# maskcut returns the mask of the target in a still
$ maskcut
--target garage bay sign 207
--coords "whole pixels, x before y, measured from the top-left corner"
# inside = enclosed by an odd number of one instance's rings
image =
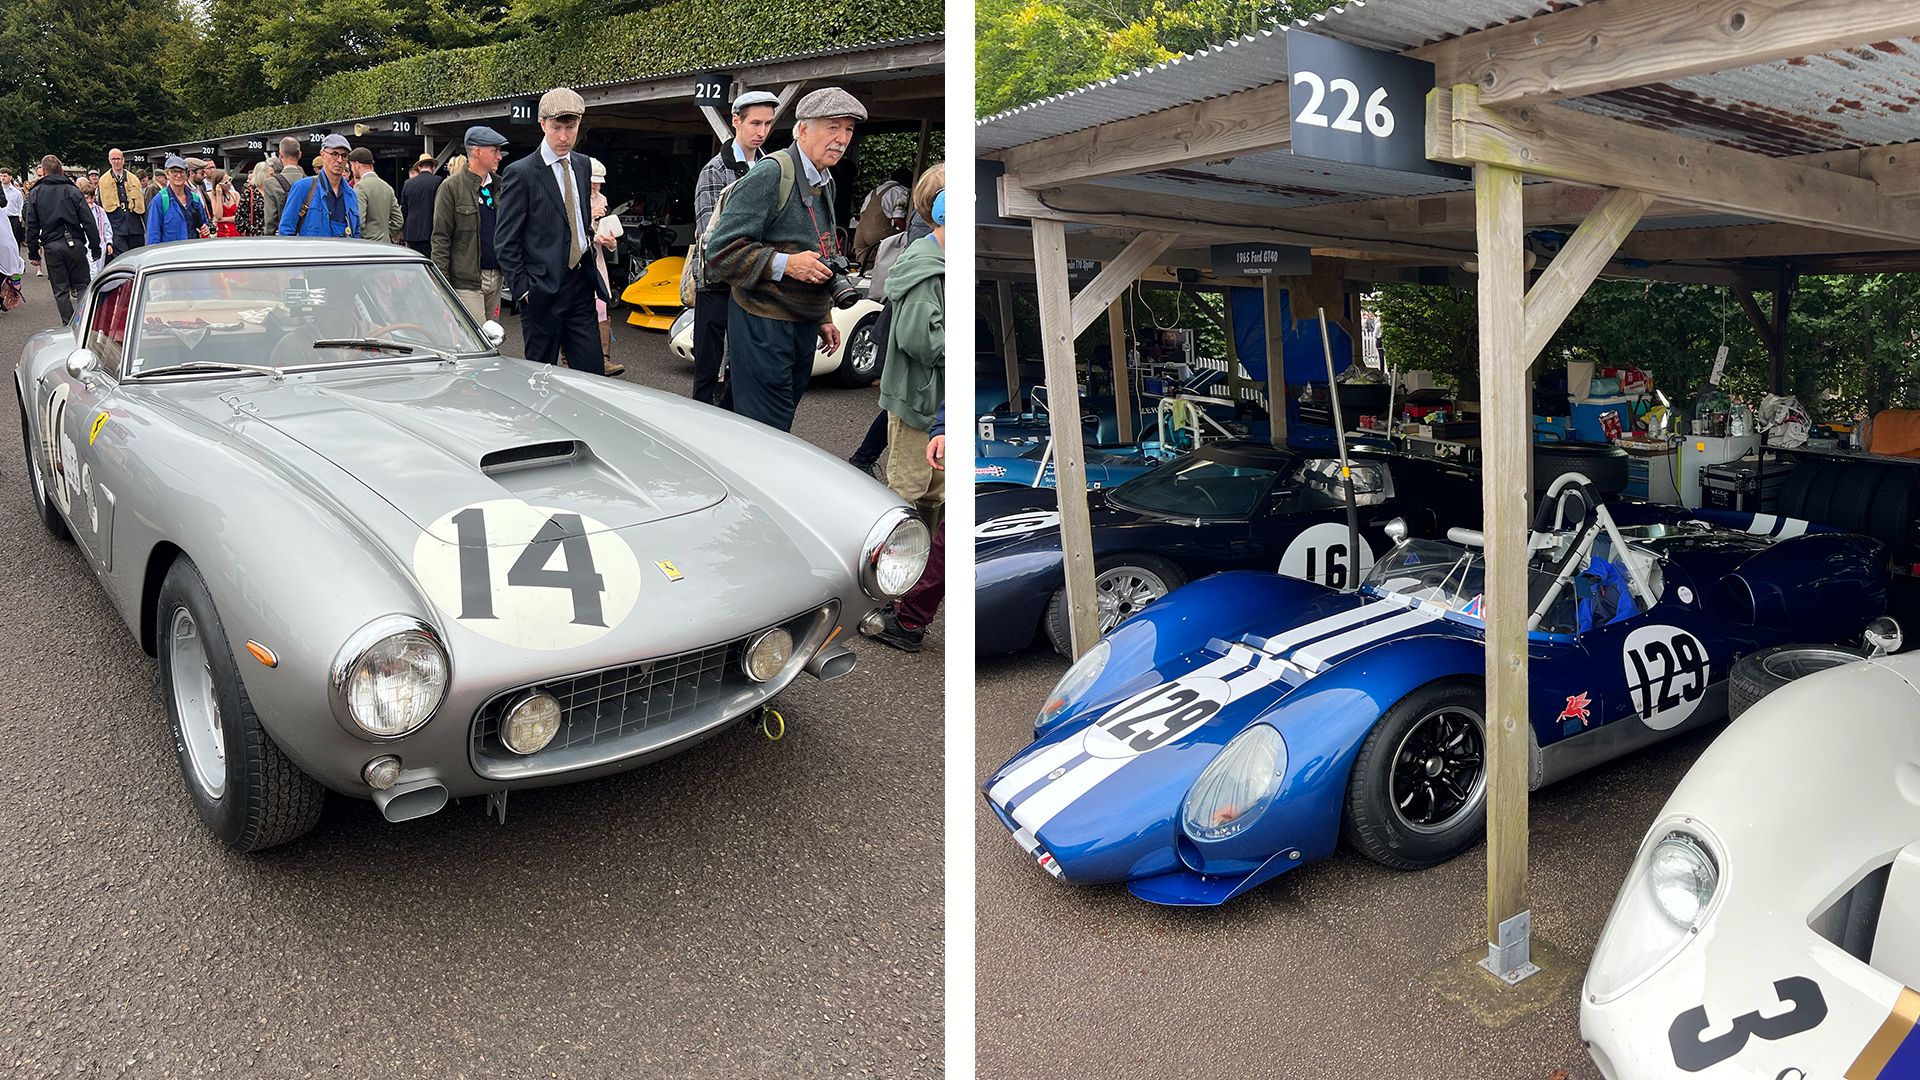
[[[1471,176],[1465,168],[1432,162],[1426,159],[1423,122],[1425,95],[1435,86],[1432,63],[1355,45],[1299,30],[1288,30],[1288,41],[1292,153],[1298,155],[1463,180]]]

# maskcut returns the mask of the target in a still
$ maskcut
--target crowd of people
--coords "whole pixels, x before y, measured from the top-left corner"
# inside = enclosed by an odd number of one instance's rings
[[[171,155],[152,173],[128,168],[122,150],[109,150],[107,170],[73,168],[48,154],[18,184],[13,170],[0,167],[0,311],[19,305],[25,267],[49,279],[62,320],[69,322],[88,284],[114,256],[147,245],[234,236],[343,237],[409,246],[432,260],[476,322],[499,317],[503,299],[519,314],[526,359],[616,376],[625,368],[612,361],[607,252],[617,250],[622,229],[603,194],[606,165],[576,150],[587,108],[579,93],[562,86],[538,99],[539,147],[509,163],[508,139],[487,125],[471,126],[445,166],[431,153],[416,159],[398,192],[378,175],[372,151],[334,133],[321,140],[309,174],[299,139],[281,138],[275,160],[261,161],[237,178],[208,160]],[[847,153],[866,108],[846,90],[828,86],[798,100],[791,146],[763,155],[781,100],[764,90],[742,93],[730,106],[733,135],[699,173],[694,195],[695,219],[683,290],[695,307],[695,399],[788,432],[820,349],[833,353],[842,345],[830,312],[856,294],[855,275],[864,270],[882,307],[876,346],[884,352],[880,412],[851,462],[874,476],[883,449],[889,457],[884,481],[928,519],[937,547],[922,584],[862,631],[890,645],[915,652],[940,601],[944,451],[944,167],[899,171],[865,197],[850,242],[837,220],[834,169]]]

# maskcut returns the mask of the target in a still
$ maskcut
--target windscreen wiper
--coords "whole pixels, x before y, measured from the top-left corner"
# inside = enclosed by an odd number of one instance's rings
[[[338,339],[323,339],[314,342],[311,347],[317,349],[339,348],[362,349],[372,351],[391,351],[405,353],[423,352],[448,362],[456,362],[458,358],[453,354],[424,345],[379,338],[342,338]]]
[[[270,366],[204,361],[191,361],[146,372],[138,373],[144,376],[155,376],[184,371],[222,371],[264,374],[277,378],[283,378],[285,373],[282,369]]]

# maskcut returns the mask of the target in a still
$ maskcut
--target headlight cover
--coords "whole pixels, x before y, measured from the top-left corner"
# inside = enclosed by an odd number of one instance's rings
[[[1661,968],[1695,936],[1710,914],[1721,883],[1721,866],[1706,830],[1689,818],[1675,823],[1664,823],[1649,834],[1659,838],[1645,844],[1632,872],[1624,883],[1595,950],[1585,987],[1593,1002],[1599,1005],[1621,996]]]
[[[352,635],[337,656],[329,676],[334,714],[357,732],[377,738],[392,738],[408,734],[423,725],[439,706],[449,680],[450,664],[437,634],[428,624],[408,616],[394,615],[375,620]]]
[[[862,554],[860,576],[863,589],[872,599],[889,601],[905,594],[918,581],[926,566],[930,553],[930,535],[926,525],[909,509],[903,506],[890,511],[871,530]]]
[[[1286,746],[1278,730],[1267,724],[1255,724],[1231,739],[1218,756],[1201,772],[1184,799],[1182,821],[1185,834],[1197,841],[1218,841],[1235,835],[1254,822],[1274,800],[1287,766]]]
[[[1111,655],[1110,641],[1102,639],[1076,661],[1054,686],[1036,717],[1035,725],[1036,731],[1044,728],[1087,691],[1103,671]]]

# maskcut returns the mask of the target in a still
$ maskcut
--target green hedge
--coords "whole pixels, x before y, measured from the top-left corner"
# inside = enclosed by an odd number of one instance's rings
[[[579,30],[532,35],[489,46],[434,52],[322,79],[303,103],[257,108],[223,118],[205,138],[216,138],[516,94],[536,94],[551,88],[640,78],[697,68],[719,68],[800,52],[940,32],[943,25],[943,5],[929,0],[825,0],[800,6],[785,0],[676,0],[645,11],[609,19]]]

